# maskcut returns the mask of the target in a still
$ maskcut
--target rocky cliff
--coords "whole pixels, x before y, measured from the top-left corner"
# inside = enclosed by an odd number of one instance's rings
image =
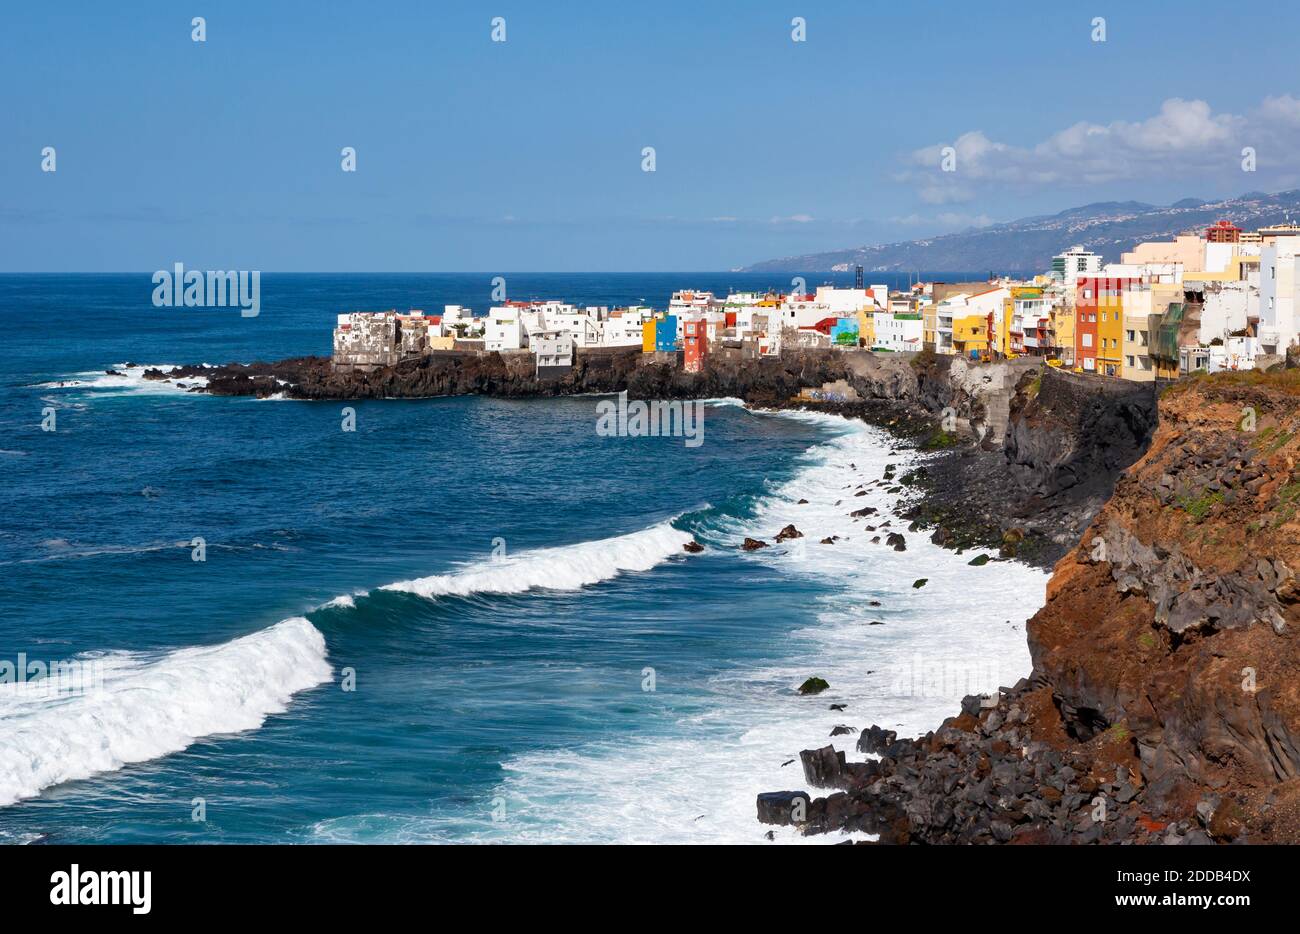
[[[1300,690],[1293,675],[1300,665],[1300,586],[1295,571],[1300,562],[1300,372],[1244,373],[1189,380],[1169,388],[1160,402],[1160,426],[1145,454],[1119,476],[1112,495],[1079,542],[1056,566],[1044,606],[1027,624],[1034,673],[996,698],[968,697],[958,715],[924,738],[903,740],[875,726],[864,732],[858,748],[879,758],[850,763],[829,747],[802,753],[805,778],[813,787],[838,789],[823,798],[792,791],[759,796],[759,821],[800,825],[807,833],[852,828],[878,833],[882,842],[1300,842]],[[1058,470],[1034,468],[1039,479],[1053,484]],[[1069,470],[1075,486],[1093,479]]]

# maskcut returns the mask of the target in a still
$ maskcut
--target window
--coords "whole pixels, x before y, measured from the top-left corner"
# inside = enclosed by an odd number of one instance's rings
[[[1093,336],[1089,333],[1084,333],[1082,336],[1082,346],[1090,349],[1093,345]]]

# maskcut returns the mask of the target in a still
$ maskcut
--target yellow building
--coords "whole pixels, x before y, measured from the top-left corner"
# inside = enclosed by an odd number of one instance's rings
[[[1060,305],[1051,311],[1051,319],[1055,345],[1058,349],[1059,356],[1065,363],[1073,365],[1074,359],[1075,329],[1075,316],[1074,307],[1067,305]]]
[[[953,319],[953,345],[955,354],[969,357],[972,351],[984,353],[989,350],[988,320],[986,316],[976,314]]]
[[[1097,318],[1097,339],[1096,372],[1102,375],[1119,377],[1123,375],[1123,353],[1124,321],[1122,293],[1104,296],[1098,303]]]
[[[1025,354],[1026,350],[1025,336],[1037,336],[1037,320],[1044,305],[1042,288],[1035,286],[1011,286],[1009,296],[1005,299],[1000,321],[995,322],[999,330],[995,337],[995,350],[1006,356]]]
[[[657,319],[652,318],[644,322],[643,327],[643,332],[642,349],[643,353],[651,353],[655,352],[655,336]]]
[[[875,344],[874,310],[864,310],[857,311],[859,338],[861,345],[870,348]]]

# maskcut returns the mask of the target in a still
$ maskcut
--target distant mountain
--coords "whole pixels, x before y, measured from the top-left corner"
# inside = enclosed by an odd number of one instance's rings
[[[1277,224],[1300,218],[1300,189],[1271,194],[1252,192],[1237,198],[1215,201],[1187,198],[1165,207],[1136,202],[1101,202],[1046,215],[936,237],[769,260],[746,267],[745,272],[822,272],[851,270],[855,264],[878,272],[945,271],[1043,272],[1049,268],[1052,257],[1077,244],[1100,254],[1108,261],[1116,261],[1138,241],[1169,239],[1180,233],[1199,231],[1218,220],[1227,219],[1246,229]]]

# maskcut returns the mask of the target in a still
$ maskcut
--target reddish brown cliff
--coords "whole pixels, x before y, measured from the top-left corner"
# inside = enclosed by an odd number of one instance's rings
[[[1242,373],[1192,380],[1170,387],[1160,402],[1160,427],[1147,454],[1121,477],[1112,496],[1075,549],[1056,566],[1044,608],[1030,620],[1028,630],[1036,681],[1049,686],[1068,734],[1083,741],[1108,730],[1132,743],[1144,785],[1160,791],[1150,803],[1167,818],[1186,817],[1207,792],[1227,801],[1249,838],[1295,840],[1298,826],[1287,803],[1300,791],[1300,531],[1300,372],[1269,374]]]

